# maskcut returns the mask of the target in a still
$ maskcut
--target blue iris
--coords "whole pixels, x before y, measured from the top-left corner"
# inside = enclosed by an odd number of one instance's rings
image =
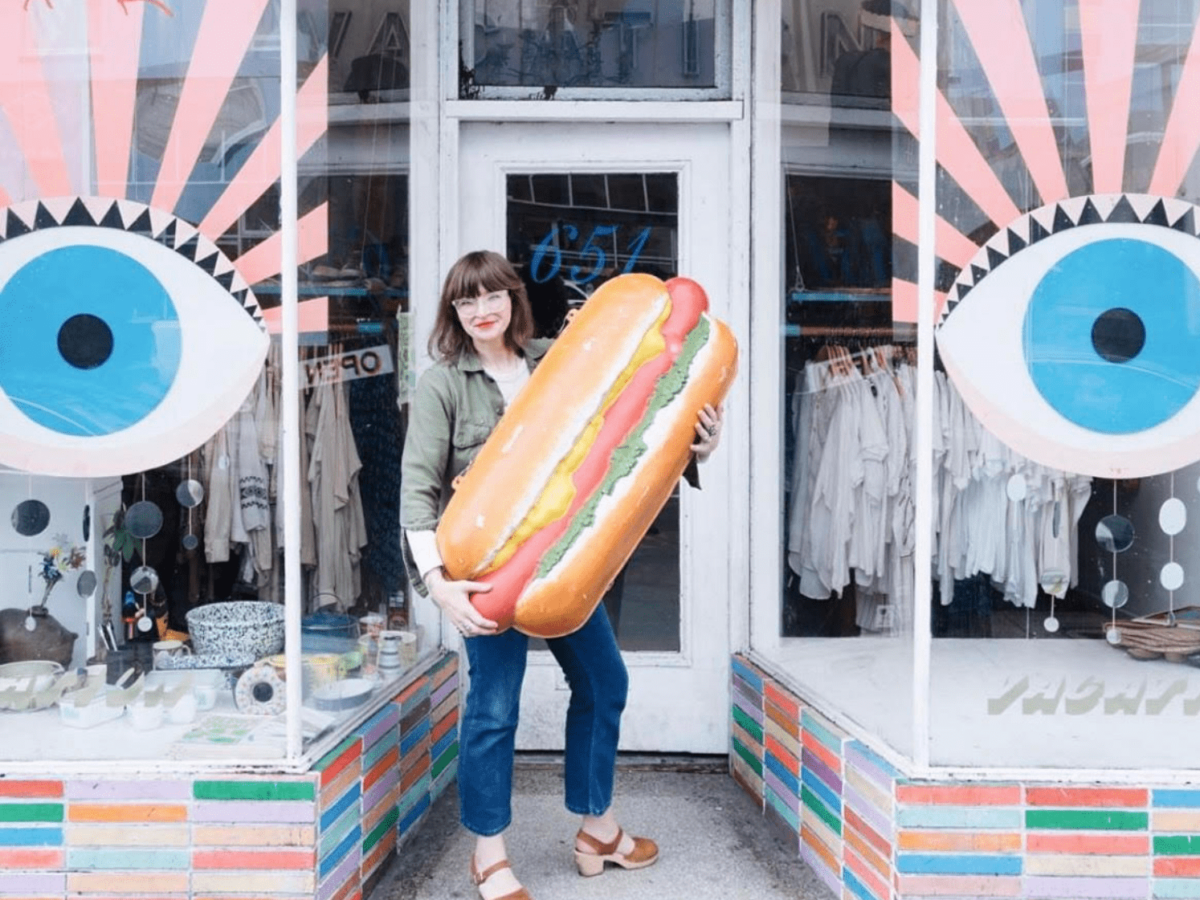
[[[1157,426],[1172,417],[1194,397],[1200,384],[1200,280],[1180,258],[1160,246],[1141,240],[1123,238],[1095,241],[1068,254],[1038,283],[1026,311],[1023,329],[1024,359],[1035,385],[1047,402],[1069,421],[1103,434],[1132,434]]]
[[[137,424],[160,404],[174,381],[180,363],[181,337],[177,310],[165,288],[147,268],[123,252],[91,245],[75,245],[48,251],[23,265],[0,291],[0,388],[23,413],[42,426],[66,435],[93,436],[113,433]]]

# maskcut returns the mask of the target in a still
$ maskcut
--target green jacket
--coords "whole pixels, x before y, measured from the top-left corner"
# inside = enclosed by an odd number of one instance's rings
[[[440,362],[426,371],[418,381],[411,404],[402,461],[401,506],[401,527],[405,530],[434,530],[452,493],[451,483],[473,459],[501,417],[504,409],[503,397],[495,381],[485,372],[477,355],[468,350],[456,361]],[[530,371],[535,368],[551,344],[552,339],[534,339],[523,349]],[[427,589],[417,573],[406,538],[402,536],[402,554],[414,588],[422,596],[427,596]]]

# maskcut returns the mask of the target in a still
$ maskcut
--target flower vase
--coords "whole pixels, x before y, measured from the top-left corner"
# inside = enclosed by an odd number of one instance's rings
[[[42,598],[38,603],[30,612],[35,615],[44,615],[46,611],[46,606],[50,595],[54,588],[58,584],[58,579],[46,582]]]

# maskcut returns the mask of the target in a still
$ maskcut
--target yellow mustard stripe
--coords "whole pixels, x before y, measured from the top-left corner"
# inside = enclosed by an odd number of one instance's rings
[[[518,547],[547,524],[566,514],[576,494],[572,476],[586,459],[602,428],[606,413],[632,379],[642,365],[661,354],[667,346],[661,328],[672,311],[668,302],[660,316],[641,341],[632,358],[603,400],[600,410],[590,421],[575,444],[555,469],[540,497],[498,553],[486,572],[490,572],[504,565],[516,551]]]

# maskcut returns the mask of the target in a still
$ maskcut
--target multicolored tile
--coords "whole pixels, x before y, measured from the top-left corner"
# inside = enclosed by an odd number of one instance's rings
[[[764,808],[764,744],[762,691],[767,676],[744,657],[734,656],[731,667],[731,718],[730,772],[734,779],[760,806]]]
[[[951,897],[1114,898],[1149,900],[1200,897],[1200,789],[1131,786],[912,781],[742,656],[732,660],[730,773],[776,826],[791,830],[792,786],[798,786],[801,855],[823,881],[843,900],[914,900]]]
[[[324,900],[360,900],[404,835],[411,833],[438,793],[454,776],[457,764],[458,658],[446,653],[304,774],[268,777],[247,775],[189,778],[0,779],[0,898],[84,898],[88,900],[292,900],[309,897]]]

